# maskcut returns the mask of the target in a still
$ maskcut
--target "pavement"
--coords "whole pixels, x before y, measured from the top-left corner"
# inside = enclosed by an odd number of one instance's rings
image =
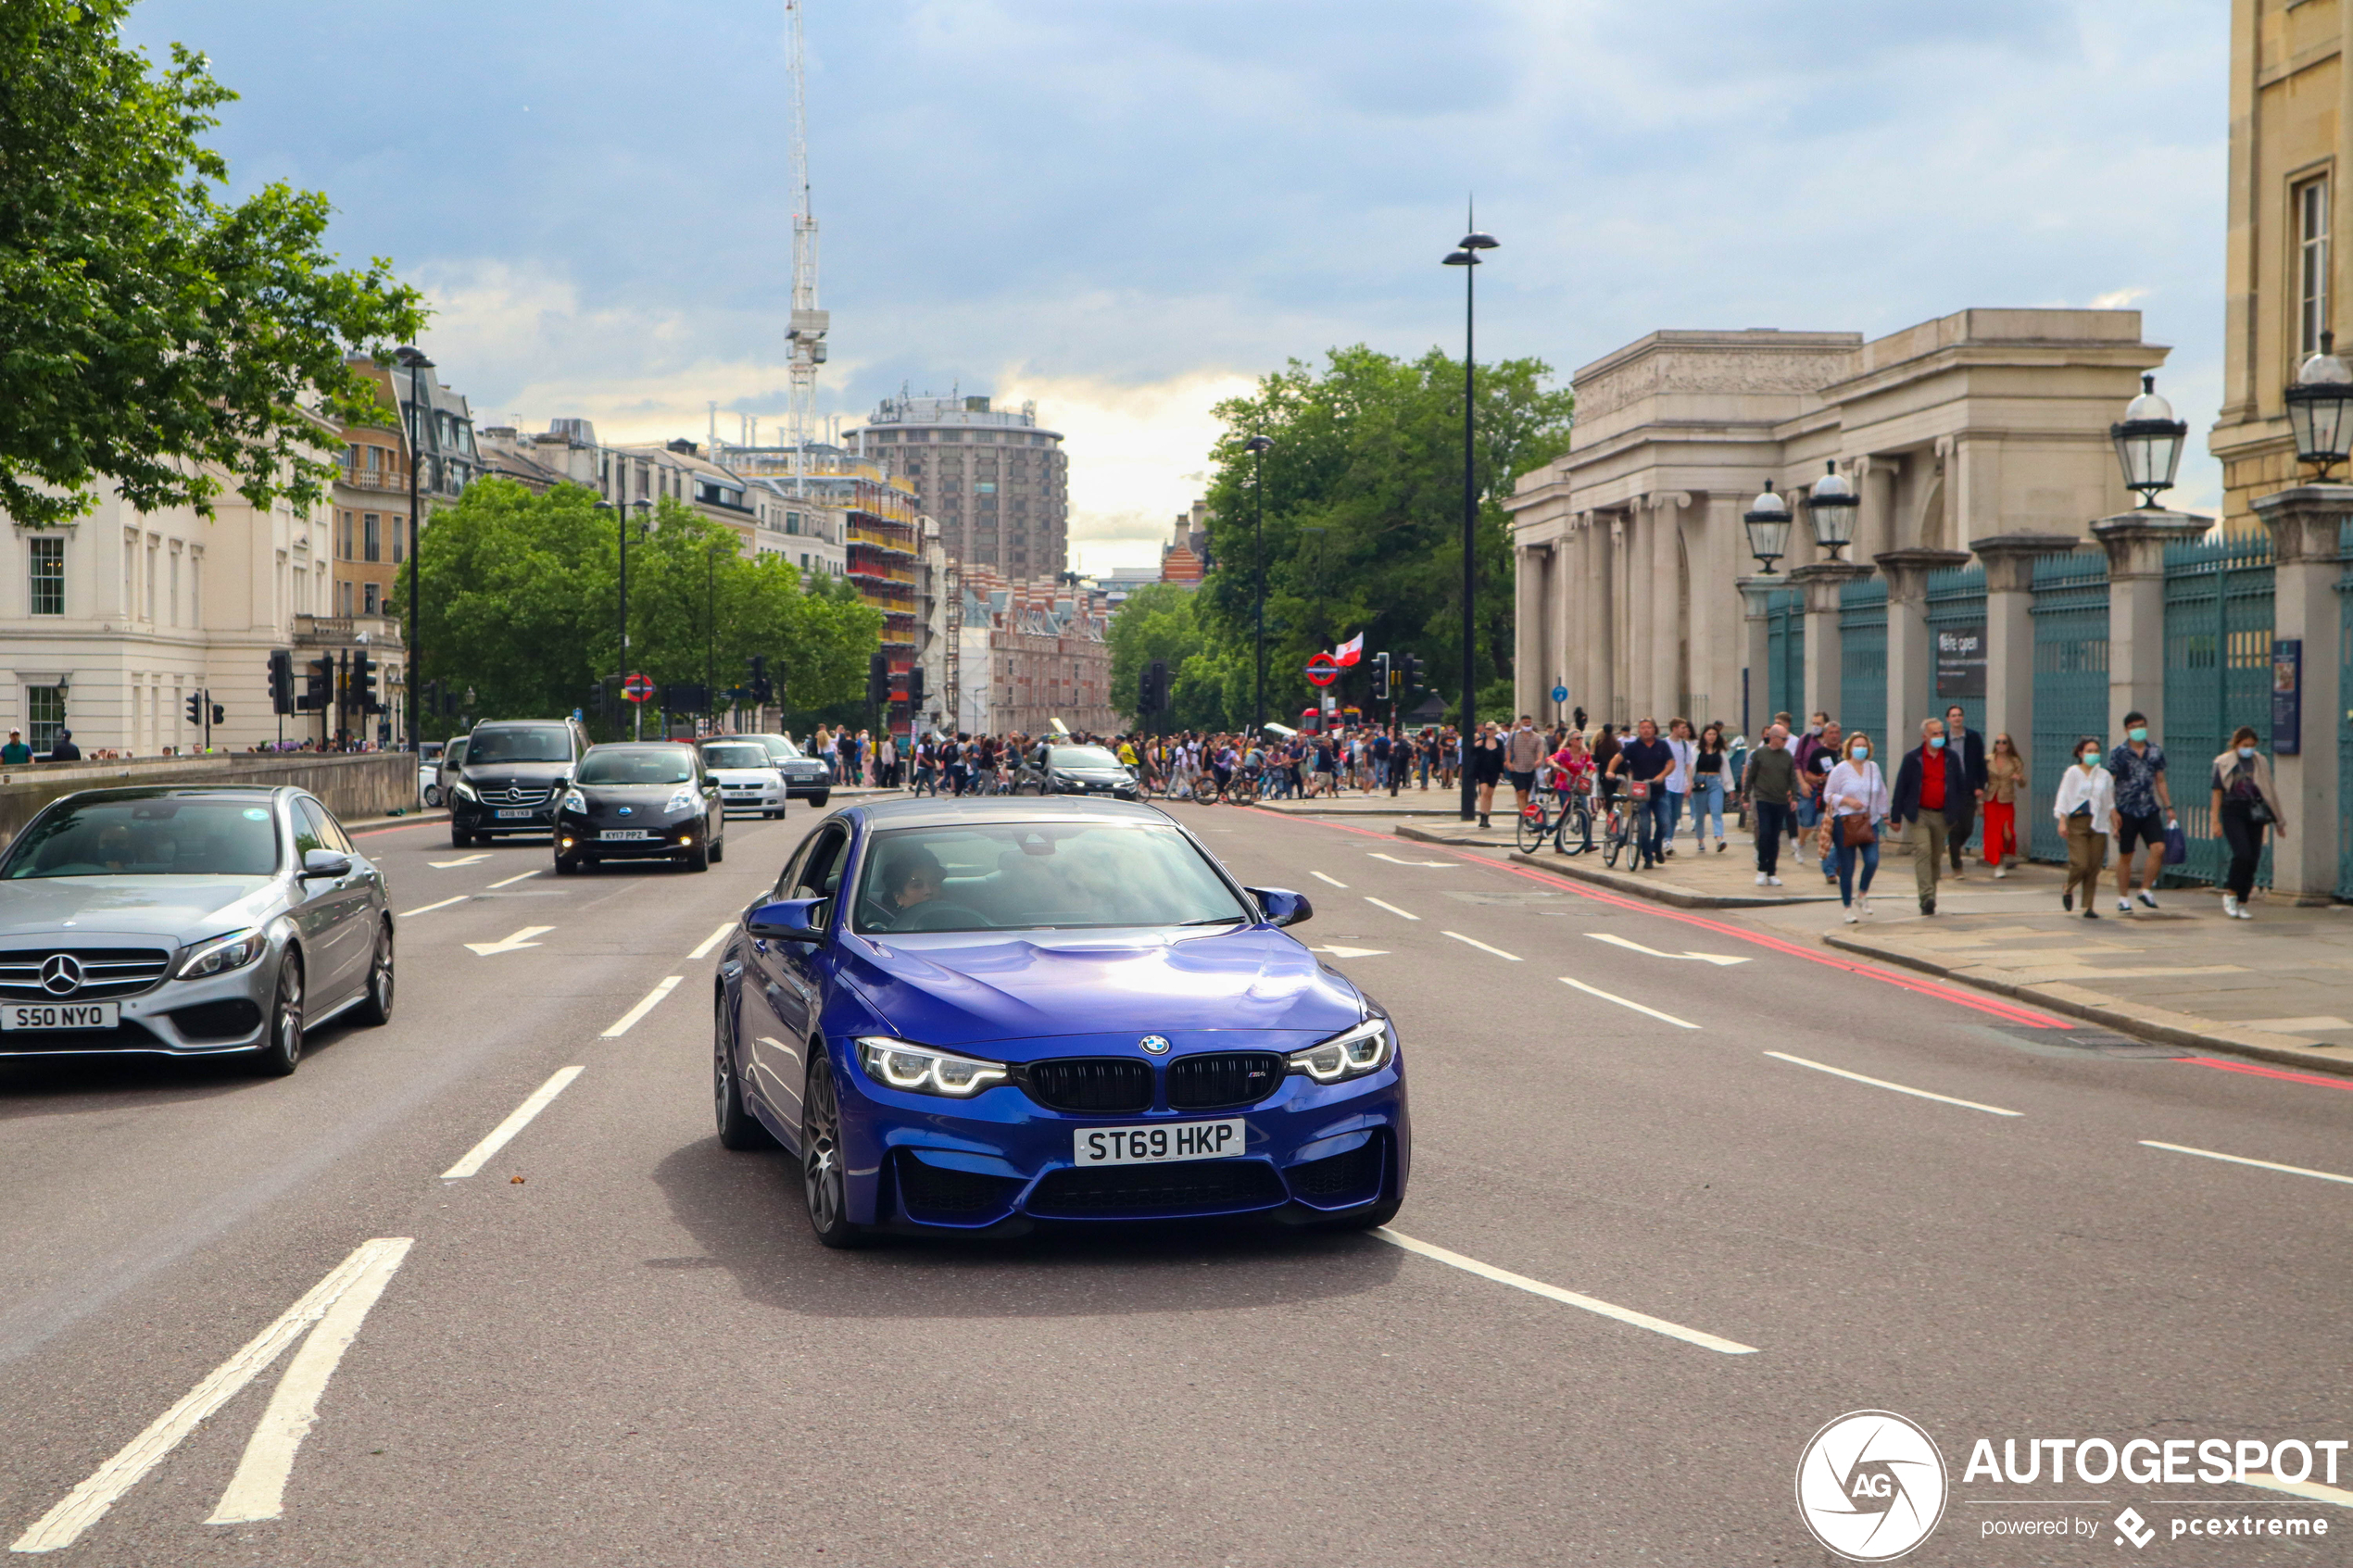
[[[1486,848],[1416,844],[1375,822],[1172,806],[1245,884],[1307,889],[1317,909],[1295,933],[1397,1018],[1415,1100],[1414,1185],[1385,1235],[1142,1228],[992,1246],[911,1243],[833,1254],[812,1240],[788,1157],[721,1150],[711,1133],[710,1002],[716,937],[774,877],[818,812],[734,822],[710,872],[628,867],[556,882],[544,841],[452,852],[436,822],[360,829],[400,911],[401,1004],[386,1027],[327,1026],[293,1078],[255,1080],[223,1063],[0,1061],[0,1538],[19,1542],[80,1488],[59,1564],[1102,1564],[1823,1563],[1790,1498],[1807,1436],[1845,1411],[1897,1410],[1936,1435],[1955,1481],[1950,1515],[1909,1563],[2112,1562],[2109,1536],[2023,1543],[1983,1527],[2075,1512],[2320,1517],[2353,1530],[2353,1483],[2288,1495],[2261,1476],[2173,1487],[1958,1482],[1977,1436],[2337,1436],[2353,1395],[2341,1307],[2353,1098],[2336,1080],[2134,1042],[2021,1002],[1823,947],[1818,908],[1704,915],[1555,876]],[[2336,1541],[2243,1537],[2168,1559],[2238,1565],[2343,1561]],[[330,1321],[277,1361],[308,1300]]]

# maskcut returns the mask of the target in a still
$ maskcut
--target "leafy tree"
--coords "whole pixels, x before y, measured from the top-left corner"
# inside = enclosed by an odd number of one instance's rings
[[[1170,709],[1151,721],[1162,730],[1215,729],[1248,721],[1247,699],[1237,721],[1227,701],[1227,683],[1196,617],[1195,594],[1177,584],[1153,583],[1133,591],[1113,618],[1108,635],[1111,651],[1111,687],[1114,706],[1132,716],[1143,673],[1154,660],[1165,661],[1171,677]]]
[[[419,551],[424,663],[417,677],[474,689],[481,715],[536,716],[589,709],[600,683],[621,672],[617,613],[621,524],[590,490],[569,484],[539,495],[507,479],[475,481],[454,506],[434,513]],[[820,708],[849,701],[862,692],[868,654],[877,646],[881,613],[859,602],[848,582],[822,582],[804,593],[799,571],[779,555],[746,559],[736,553],[735,533],[672,498],[661,500],[642,536],[633,533],[629,549],[631,666],[661,684],[699,684],[711,671],[722,691],[743,682],[750,655],[765,655],[793,706]],[[405,576],[388,612],[405,615]],[[447,726],[443,721],[424,725],[428,738]]]
[[[375,390],[345,362],[351,353],[381,354],[422,327],[421,297],[379,257],[362,271],[340,270],[320,246],[331,209],[325,196],[275,182],[233,206],[216,199],[228,168],[199,138],[218,123],[213,111],[235,95],[210,76],[205,57],[175,44],[170,69],[160,71],[119,36],[132,0],[11,0],[0,8],[0,508],[22,524],[54,526],[88,511],[102,476],[142,511],[190,504],[208,513],[224,470],[258,508],[283,494],[307,507],[333,470],[321,454],[340,445],[303,404],[314,395],[331,419],[383,420]]]
[[[1252,705],[1258,470],[1242,444],[1261,433],[1276,443],[1264,460],[1268,717],[1295,710],[1309,690],[1300,671],[1309,656],[1363,631],[1367,653],[1419,654],[1441,694],[1460,686],[1463,366],[1436,349],[1411,362],[1359,346],[1331,351],[1321,371],[1299,361],[1262,380],[1256,393],[1218,405],[1227,430],[1212,452],[1218,468],[1209,492],[1214,571],[1199,591],[1196,613],[1233,719],[1246,721]],[[1500,502],[1518,476],[1566,451],[1573,410],[1572,394],[1543,387],[1550,368],[1535,359],[1480,366],[1474,473],[1478,494],[1477,681],[1484,691],[1512,670],[1514,595],[1508,526]],[[1338,687],[1345,702],[1372,700],[1362,665]]]

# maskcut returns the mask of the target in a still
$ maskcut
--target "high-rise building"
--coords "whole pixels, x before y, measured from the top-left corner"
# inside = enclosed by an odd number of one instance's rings
[[[1013,580],[1055,576],[1067,566],[1068,487],[1062,434],[1038,427],[1035,403],[1024,403],[1018,410],[993,410],[988,396],[901,397],[883,400],[864,428],[848,433],[844,439],[869,458],[880,459],[917,492],[920,511],[937,520],[948,555],[960,562],[990,567]]]

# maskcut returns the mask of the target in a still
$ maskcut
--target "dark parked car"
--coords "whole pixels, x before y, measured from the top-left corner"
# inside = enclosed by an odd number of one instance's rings
[[[554,831],[558,797],[589,746],[583,729],[570,721],[497,721],[477,724],[467,738],[454,774],[445,760],[442,782],[451,814],[451,843],[458,847],[469,847],[475,839],[511,834],[545,834]]]
[[[830,769],[823,759],[807,756],[788,736],[773,734],[760,734],[739,737],[766,746],[785,779],[789,798],[805,799],[821,808],[828,803],[832,780]]]
[[[1090,795],[1132,800],[1140,798],[1137,777],[1111,752],[1101,746],[1041,743],[1024,755],[1017,764],[1012,788],[1015,795]]]
[[[50,802],[17,836],[0,865],[0,1057],[140,1053],[182,1056],[245,1055],[263,1073],[291,1073],[300,1060],[306,1032],[349,1010],[367,1024],[387,1022],[394,1001],[394,926],[382,877],[318,799],[294,787],[210,785],[82,791]]]
[[[561,876],[609,859],[675,859],[698,872],[724,859],[724,808],[721,788],[704,766],[695,746],[683,743],[607,743],[589,747],[560,801],[555,832],[555,872]]]
[[[937,1235],[1013,1235],[1038,1224],[1246,1215],[1297,1224],[1363,1227],[1387,1223],[1407,1190],[1411,1135],[1397,1034],[1387,1014],[1284,929],[1310,918],[1309,900],[1286,889],[1241,887],[1184,827],[1149,806],[1064,799],[898,800],[854,805],[817,824],[766,897],[747,908],[722,952],[715,983],[714,1098],[719,1141],[735,1149],[784,1145],[800,1163],[809,1217],[822,1243],[849,1247],[877,1229]]]

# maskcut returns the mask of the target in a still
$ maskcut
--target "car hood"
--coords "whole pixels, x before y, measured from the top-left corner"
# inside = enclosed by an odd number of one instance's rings
[[[779,771],[774,766],[765,768],[730,768],[711,767],[707,770],[713,779],[724,784],[753,784],[772,782]]]
[[[915,934],[877,938],[844,936],[848,975],[895,1034],[942,1047],[1110,1033],[1293,1032],[1319,1037],[1347,1027],[1363,1016],[1364,1005],[1353,987],[1281,930],[1254,926],[1207,934],[1169,930]]]
[[[65,921],[76,922],[74,934],[137,934],[182,940],[242,924],[260,922],[271,907],[272,878],[217,876],[117,876],[29,878],[0,883],[0,942],[33,936],[58,940]]]
[[[547,783],[570,775],[575,765],[569,762],[484,762],[477,765],[470,761],[460,765],[459,771],[467,783],[474,784],[511,781],[527,783]]]

